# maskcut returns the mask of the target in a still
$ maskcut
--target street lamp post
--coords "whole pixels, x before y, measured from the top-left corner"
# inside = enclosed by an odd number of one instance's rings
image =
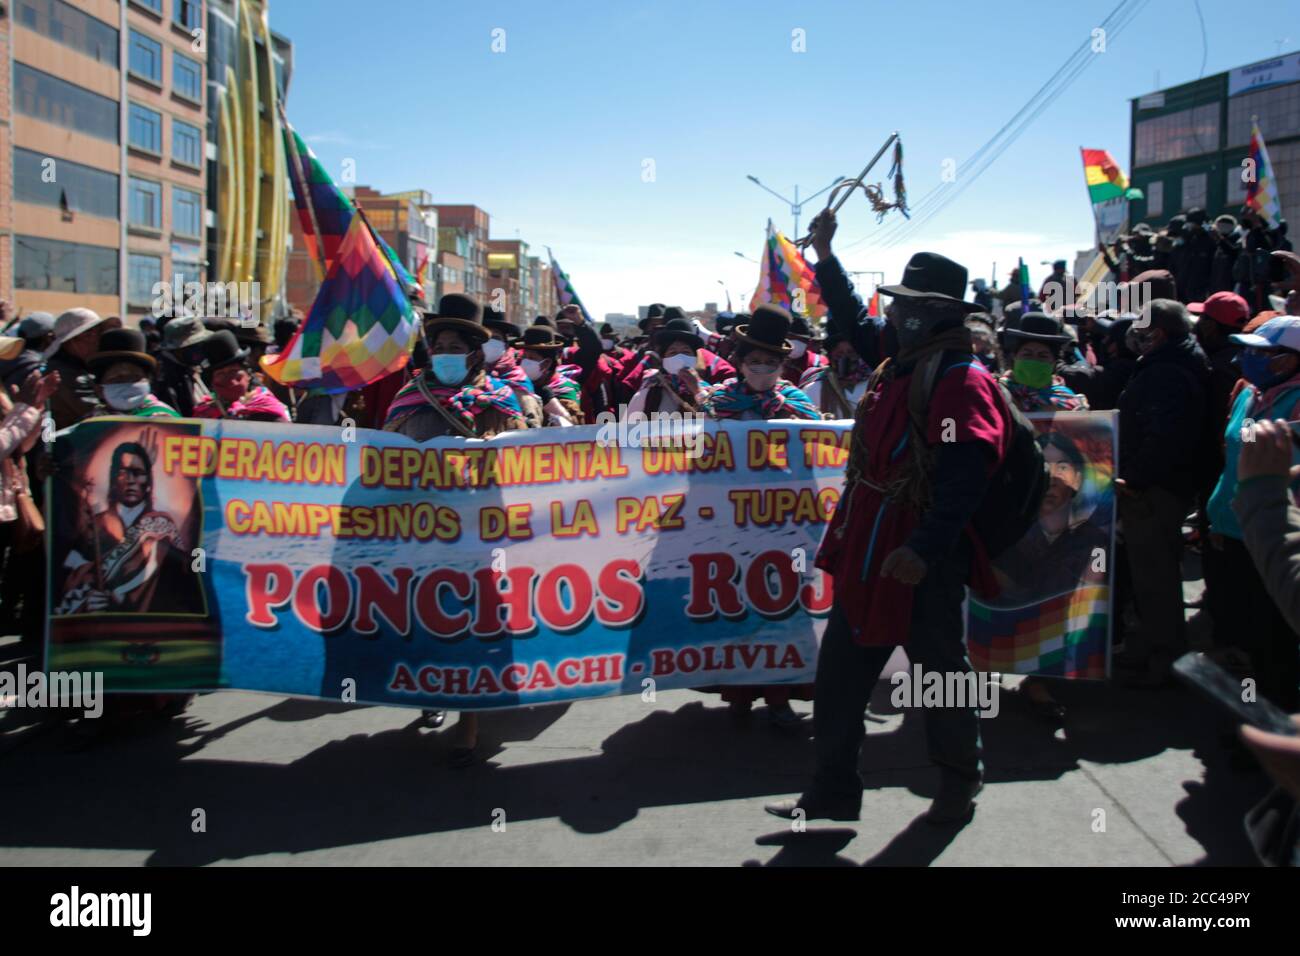
[[[845,177],[841,176],[836,177],[832,182],[812,195],[800,200],[798,184],[794,188],[794,200],[789,200],[765,185],[756,177],[752,175],[746,175],[747,179],[788,205],[792,214],[794,223],[793,236],[797,237],[801,235],[799,228],[799,221],[803,204],[809,202],[815,198],[843,181]]]
[[[719,285],[723,287],[727,302],[727,310],[731,312],[732,306],[729,292],[723,279],[716,280]]]

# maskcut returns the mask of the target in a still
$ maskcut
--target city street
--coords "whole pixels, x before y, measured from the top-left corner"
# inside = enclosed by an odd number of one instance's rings
[[[937,777],[925,759],[922,721],[889,707],[889,684],[881,683],[872,704],[862,765],[867,788],[859,824],[814,822],[801,834],[762,812],[764,801],[799,791],[812,767],[811,737],[784,735],[766,724],[761,706],[746,725],[737,725],[717,697],[688,691],[662,692],[653,704],[629,697],[490,714],[483,718],[484,763],[463,771],[445,767],[454,716],[440,731],[423,730],[416,710],[338,705],[237,692],[204,695],[171,724],[152,723],[83,751],[65,727],[18,727],[30,714],[9,712],[1,742],[8,810],[0,827],[0,865],[504,865],[767,865],[862,864],[1150,866],[1253,863],[1241,816],[1268,786],[1262,773],[1235,768],[1223,740],[1228,724],[1186,690],[1130,691],[1107,685],[1071,685],[1057,694],[1070,710],[1064,733],[1036,720],[1012,694],[1003,693],[1001,715],[982,721],[988,781],[971,824],[956,832],[921,822]],[[197,809],[206,816],[206,832],[192,832]]]

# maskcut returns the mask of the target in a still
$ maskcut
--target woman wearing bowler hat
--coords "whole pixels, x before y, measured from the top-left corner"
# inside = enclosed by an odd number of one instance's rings
[[[203,341],[202,345],[209,371],[213,394],[194,408],[194,417],[214,419],[234,419],[286,423],[291,421],[287,408],[268,388],[255,384],[248,361],[250,353],[247,348],[241,348],[234,334],[229,329],[222,329]]]
[[[501,432],[528,427],[514,388],[487,372],[484,347],[491,336],[483,324],[481,307],[470,297],[454,293],[443,296],[436,312],[424,315],[424,337],[429,349],[428,363],[396,394],[388,409],[384,430],[398,432],[419,441],[445,436],[488,438]]]
[[[735,329],[736,348],[733,356],[738,366],[739,376],[705,391],[703,409],[714,419],[749,420],[820,419],[817,409],[803,392],[781,377],[782,367],[791,350],[786,338],[791,324],[790,314],[778,305],[764,304],[755,310],[750,322]],[[812,685],[735,685],[703,689],[718,693],[728,702],[732,715],[742,719],[750,713],[754,699],[765,698],[774,727],[787,730],[799,727],[803,718],[790,707],[791,698],[812,699]]]
[[[1087,411],[1087,399],[1071,390],[1057,373],[1063,346],[1072,341],[1060,320],[1039,312],[1023,314],[1018,328],[1004,330],[1004,346],[1012,364],[1011,368],[1000,377],[1021,411]]]
[[[543,325],[534,325],[525,330],[519,346],[521,356],[520,365],[542,406],[544,425],[564,427],[586,423],[582,403],[582,388],[574,378],[581,372],[576,366],[561,365],[561,358],[567,344],[556,329]]]
[[[179,417],[179,412],[157,398],[153,393],[151,380],[157,370],[157,360],[146,352],[147,340],[143,333],[134,329],[123,328],[107,331],[100,337],[99,352],[91,356],[87,363],[94,377],[96,395],[109,414],[142,417]]]
[[[647,355],[647,363],[651,362],[650,355],[656,356],[658,366],[648,365],[642,377],[640,386],[628,404],[627,413],[655,414],[661,412],[694,413],[700,411],[709,384],[720,384],[725,378],[713,380],[703,354],[705,343],[686,318],[674,318],[658,329],[652,337],[654,352]],[[731,366],[715,356],[716,362],[725,365],[729,372],[726,378],[734,377],[735,371]]]

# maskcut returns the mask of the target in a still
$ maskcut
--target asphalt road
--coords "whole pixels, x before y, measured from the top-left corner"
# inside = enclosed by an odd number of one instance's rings
[[[1056,694],[1070,711],[1063,731],[1038,721],[1010,694],[1003,694],[1000,716],[982,721],[988,781],[972,820],[962,828],[935,829],[920,820],[938,779],[925,757],[922,717],[889,706],[889,684],[880,684],[872,704],[862,765],[867,787],[860,824],[810,823],[803,834],[761,811],[764,800],[799,792],[812,770],[810,727],[791,735],[768,725],[761,706],[747,723],[737,723],[717,697],[686,691],[664,692],[652,704],[634,696],[490,714],[482,718],[483,763],[462,771],[446,766],[454,717],[439,731],[421,728],[418,711],[386,707],[357,707],[239,692],[204,694],[179,719],[143,722],[85,749],[65,724],[29,722],[34,712],[10,711],[0,722],[0,752],[5,810],[0,816],[0,865],[382,864],[387,865],[692,865],[869,864],[1130,866],[1252,863],[1241,825],[1243,812],[1268,788],[1262,773],[1238,767],[1223,741],[1229,725],[1185,690],[1133,691],[1106,684],[1070,684]]]

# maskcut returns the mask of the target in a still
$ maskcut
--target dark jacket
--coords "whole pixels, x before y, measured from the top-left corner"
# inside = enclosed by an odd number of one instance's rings
[[[1211,291],[1211,280],[1212,264],[1216,249],[1216,242],[1204,228],[1187,231],[1183,244],[1183,253],[1180,272],[1176,274],[1176,284],[1179,297],[1184,303],[1204,301]]]
[[[60,385],[50,400],[50,410],[58,430],[70,427],[93,413],[95,408],[95,397],[93,389],[93,379],[87,366],[63,349],[50,358],[47,367],[49,371],[57,371],[60,375]]]
[[[868,316],[868,311],[836,257],[833,256],[816,264],[815,271],[823,299],[828,308],[827,331],[830,336],[842,336],[848,339],[860,357],[869,367],[874,368],[887,356],[894,353],[893,334],[881,316]]]
[[[1130,357],[1121,357],[1107,360],[1105,364],[1098,369],[1098,374],[1090,380],[1084,393],[1088,400],[1090,409],[1097,411],[1117,409],[1120,396],[1135,373],[1138,359]]]
[[[1181,343],[1169,343],[1138,360],[1135,372],[1119,398],[1120,424],[1120,476],[1137,492],[1155,486],[1180,494],[1190,494],[1199,488],[1206,455],[1208,394],[1210,374],[1206,358],[1191,335]]]
[[[1241,253],[1241,244],[1236,234],[1224,237],[1215,233],[1211,235],[1215,243],[1215,251],[1211,261],[1211,276],[1208,293],[1234,290],[1234,266]]]
[[[41,353],[28,347],[23,350],[20,354],[11,360],[0,362],[0,379],[6,387],[13,388],[20,387],[31,373],[39,369],[43,361]]]

